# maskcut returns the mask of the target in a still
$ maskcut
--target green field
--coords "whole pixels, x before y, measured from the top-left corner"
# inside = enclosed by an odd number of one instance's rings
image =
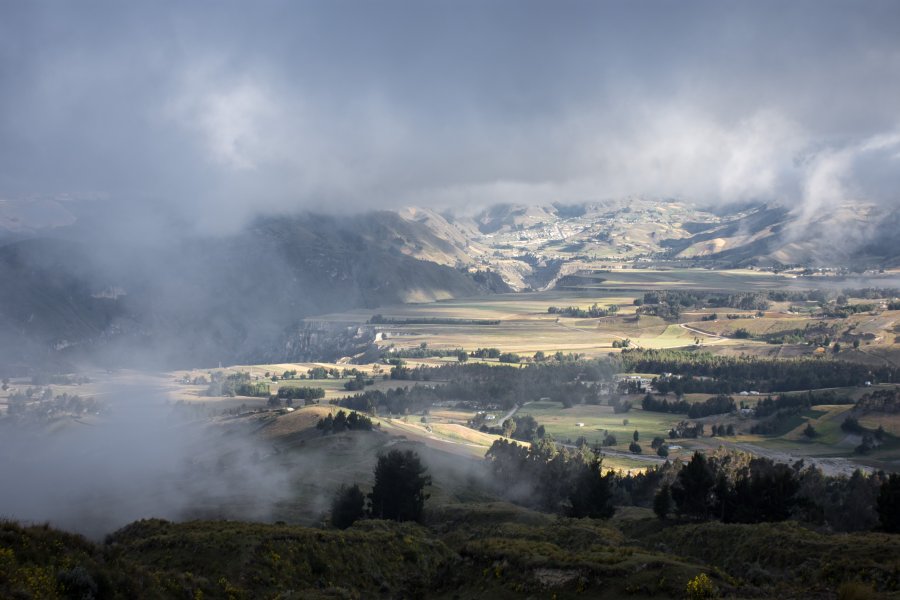
[[[618,450],[627,451],[635,430],[639,431],[641,444],[645,453],[653,453],[650,447],[650,441],[656,436],[666,438],[670,429],[686,417],[667,413],[647,412],[635,407],[627,413],[615,414],[610,406],[590,405],[578,405],[566,410],[557,402],[536,402],[527,404],[520,409],[519,414],[532,416],[558,441],[574,440],[583,436],[591,444],[600,443],[607,431],[617,437],[617,444],[614,448]]]

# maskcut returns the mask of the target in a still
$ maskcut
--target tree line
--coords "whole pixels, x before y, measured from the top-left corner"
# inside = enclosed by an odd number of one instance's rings
[[[370,390],[336,401],[340,406],[368,412],[375,410],[396,414],[419,411],[438,401],[453,401],[467,403],[470,407],[481,409],[494,407],[508,409],[520,403],[548,398],[568,406],[586,403],[597,404],[600,400],[600,383],[611,380],[614,367],[607,359],[584,361],[551,361],[529,364],[523,367],[499,366],[480,363],[453,363],[436,367],[403,367],[403,380],[425,382],[435,381],[444,382],[439,385],[422,385],[405,388],[400,387],[387,390]]]
[[[685,413],[690,418],[694,419],[719,414],[726,414],[736,411],[736,406],[732,397],[725,395],[717,395],[702,402],[690,403],[682,399],[670,402],[665,398],[659,398],[648,392],[642,400],[642,409],[646,411],[673,413]]]
[[[750,356],[719,356],[708,353],[676,350],[631,350],[625,349],[618,357],[621,372],[671,373],[680,377],[662,378],[657,381],[657,389],[664,393],[673,392],[679,395],[688,393],[730,394],[748,390],[756,390],[762,392],[780,392],[806,390],[828,387],[846,387],[863,385],[866,381],[873,383],[897,381],[900,371],[896,367],[866,365],[844,361],[815,358],[775,359]]]
[[[617,305],[611,305],[607,308],[602,308],[596,302],[588,308],[586,310],[576,306],[561,307],[551,306],[547,309],[548,314],[557,314],[565,317],[578,318],[597,318],[609,316],[617,314],[619,309]]]
[[[610,517],[616,506],[639,506],[653,509],[659,517],[699,521],[712,520],[740,523],[753,523],[792,520],[828,527],[838,531],[860,531],[878,529],[900,532],[900,476],[881,472],[867,475],[858,470],[850,476],[827,476],[819,469],[800,461],[789,465],[735,451],[721,451],[709,456],[698,452],[688,461],[667,462],[637,474],[601,473],[601,457],[597,450],[584,445],[574,448],[560,447],[547,437],[528,447],[503,439],[495,441],[485,456],[495,491],[510,501],[539,510],[572,516]]]

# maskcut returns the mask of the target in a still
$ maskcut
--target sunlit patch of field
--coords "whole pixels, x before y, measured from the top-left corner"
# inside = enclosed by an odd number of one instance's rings
[[[618,455],[604,454],[602,458],[602,471],[605,473],[610,471],[625,474],[637,474],[645,471],[650,467],[654,466],[654,463],[639,459],[634,459]],[[649,448],[648,443],[644,452],[656,452]]]
[[[900,414],[870,413],[858,417],[860,424],[869,429],[876,429],[880,426],[889,434],[900,437]]]
[[[729,312],[725,309],[718,314],[720,318],[716,321],[703,321],[686,323],[691,327],[719,335],[730,335],[739,329],[746,329],[751,335],[758,336],[770,334],[776,334],[796,330],[803,330],[807,324],[821,324],[832,325],[836,320],[813,320],[805,318],[784,318],[756,317],[736,319],[727,319],[725,314],[741,314],[737,312]]]
[[[371,417],[376,430],[398,440],[404,439],[459,456],[481,459],[490,447],[500,436],[484,433],[470,428],[458,423],[449,423],[421,422],[420,417],[409,416],[400,418],[380,417]],[[339,410],[352,411],[328,404],[319,404],[299,408],[286,414],[273,411],[252,418],[266,423],[261,431],[266,438],[276,442],[283,441],[313,440],[324,436],[315,427],[319,420],[329,415],[334,416]]]
[[[520,409],[519,414],[531,414],[557,441],[576,440],[583,436],[590,444],[601,443],[607,431],[615,435],[617,442],[616,449],[627,451],[635,430],[639,431],[640,441],[645,454],[652,452],[649,445],[651,440],[656,436],[667,438],[669,430],[686,416],[645,411],[635,407],[627,413],[615,414],[610,406],[590,405],[577,405],[565,410],[559,402],[536,402],[527,404]]]
[[[424,424],[411,417],[405,420],[401,419],[380,418],[372,420],[380,425],[380,430],[390,435],[404,438],[424,444],[429,447],[456,455],[479,459],[483,457],[495,440],[501,437],[477,431],[458,424]]]
[[[783,435],[785,440],[832,445],[838,444],[847,435],[839,428],[844,419],[854,405],[818,405],[804,411],[800,416],[804,419],[795,428]],[[804,435],[807,424],[811,424],[818,434],[811,440]]]
[[[264,433],[267,438],[277,439],[314,429],[319,420],[330,414],[335,415],[339,409],[332,405],[323,405],[312,405],[296,409],[292,412],[278,416],[272,424],[265,428]]]
[[[458,409],[436,408],[431,408],[429,415],[429,421],[434,422],[457,423],[465,423],[474,417],[476,411]]]

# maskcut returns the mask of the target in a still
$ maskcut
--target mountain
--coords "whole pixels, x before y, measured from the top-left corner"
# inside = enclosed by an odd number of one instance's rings
[[[187,237],[174,243],[124,247],[42,238],[19,241],[0,247],[0,351],[6,363],[91,358],[123,364],[197,365],[270,359],[301,359],[306,353],[325,354],[324,348],[311,348],[303,317],[353,308],[414,301],[418,302],[510,290],[499,277],[472,269],[460,269],[413,257],[412,253],[441,253],[449,260],[455,249],[422,226],[391,213],[379,212],[349,217],[310,215],[261,218],[239,233],[223,237]],[[326,338],[360,337],[358,329],[342,328]],[[354,346],[346,340],[334,342],[345,350]]]
[[[830,267],[860,270],[900,266],[900,210],[863,203],[850,203],[807,216],[780,205],[761,203],[703,208],[686,202],[636,198],[573,204],[558,203],[535,206],[498,204],[472,216],[460,217],[444,214],[419,220],[439,237],[451,234],[466,238],[454,242],[456,264],[478,265],[498,273],[516,290],[551,288],[559,278],[578,270],[619,263],[648,262],[715,267],[798,265],[810,267]]]

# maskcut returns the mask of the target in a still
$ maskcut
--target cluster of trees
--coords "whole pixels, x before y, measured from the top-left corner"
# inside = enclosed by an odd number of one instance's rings
[[[502,363],[516,364],[521,362],[521,358],[518,354],[510,352],[504,352],[498,357],[498,361]]]
[[[485,423],[485,413],[479,413],[474,419],[469,422],[469,426],[483,432],[507,437],[526,442],[533,442],[537,440],[542,439],[546,436],[546,431],[544,426],[539,424],[532,415],[513,416],[505,421],[502,426],[496,426],[490,427]]]
[[[410,450],[393,450],[379,457],[374,472],[374,484],[371,493],[365,495],[356,483],[348,487],[342,486],[333,499],[331,507],[331,521],[334,526],[343,529],[349,527],[356,521],[367,517],[400,521],[421,521],[425,503],[428,496],[424,488],[431,484],[431,478],[417,453]]]
[[[501,350],[498,348],[479,348],[469,354],[474,358],[487,359],[497,359],[501,354]]]
[[[867,476],[857,470],[852,476],[830,477],[800,461],[792,465],[776,463],[770,460],[733,452],[707,456],[698,451],[684,467],[677,468],[674,477],[665,477],[654,499],[654,509],[659,517],[665,518],[674,511],[683,518],[699,520],[718,519],[727,522],[758,523],[791,519],[829,526],[840,531],[857,531],[877,528],[879,524],[888,531],[897,531],[900,526],[900,481],[896,475],[887,478],[882,472]]]
[[[83,375],[65,374],[57,374],[40,372],[32,375],[31,380],[31,384],[37,386],[44,386],[52,384],[57,385],[79,385],[91,383],[91,378]],[[8,378],[4,378],[4,383],[9,383]]]
[[[308,379],[316,380],[332,378],[337,379],[341,377],[341,372],[336,368],[327,368],[318,366],[308,370],[306,375]]]
[[[850,415],[842,422],[841,429],[846,432],[862,436],[861,443],[855,447],[854,451],[858,454],[868,454],[874,449],[881,445],[885,441],[886,433],[881,425],[876,429],[872,430],[861,425],[855,416]]]
[[[211,379],[204,394],[210,396],[230,396],[270,397],[270,387],[267,382],[251,381],[250,373],[244,372],[231,373],[226,375],[220,372],[210,373]],[[336,368],[315,367],[298,376],[297,370],[284,371],[280,376],[266,372],[266,377],[273,381],[302,379],[319,380],[331,378],[337,379],[351,377],[351,381],[345,384],[345,389],[352,390],[361,390],[367,385],[373,385],[375,380],[354,368],[341,371]],[[324,397],[324,391],[320,388],[290,387],[281,387],[278,392],[278,398],[285,399],[297,399],[310,400]],[[193,381],[201,381],[200,377]],[[207,381],[202,377],[203,383]]]
[[[608,518],[613,515],[611,475],[601,475],[599,456],[584,444],[575,450],[557,446],[550,438],[544,438],[528,447],[502,439],[495,441],[485,456],[497,492],[511,501],[544,511],[561,513],[576,517]]]
[[[405,362],[399,359],[391,359],[391,363],[394,365],[391,369],[389,377],[393,380],[420,381],[430,381],[433,377],[435,369],[431,367],[427,367],[422,365],[412,368],[408,366]]]
[[[711,436],[719,437],[728,436],[733,436],[736,434],[735,429],[733,424],[728,424],[727,426],[723,424],[716,424],[711,427]]]
[[[320,418],[315,427],[324,433],[338,433],[346,431],[371,431],[373,428],[373,424],[370,418],[352,410],[348,415],[344,410],[339,410],[333,418],[330,414],[324,418]]]
[[[207,390],[203,393],[208,396],[222,396],[233,397],[237,395],[246,396],[254,396],[267,397],[269,394],[269,389],[267,384],[255,384],[251,382],[250,374],[246,372],[231,373],[227,375],[221,372],[213,372]]]
[[[704,436],[704,423],[695,423],[688,421],[681,421],[668,431],[669,438],[674,439],[693,439]]]
[[[725,395],[719,395],[709,398],[703,402],[691,403],[681,399],[670,402],[664,397],[660,399],[648,392],[642,400],[642,409],[648,411],[672,413],[685,413],[690,418],[695,419],[717,414],[726,414],[736,411],[736,406],[732,397]]]
[[[894,299],[900,297],[900,289],[896,288],[875,288],[870,287],[866,288],[844,288],[836,301],[840,304],[846,304],[848,298],[875,299]]]
[[[351,371],[355,373],[357,369],[343,369],[343,371],[333,368],[327,368],[319,366],[311,368],[304,374],[299,373],[297,369],[286,370],[279,374],[267,371],[264,376],[274,382],[285,380],[326,379],[330,378],[337,379],[350,376],[347,372]]]
[[[736,406],[732,397],[725,395],[717,395],[704,401],[691,404],[687,413],[689,418],[694,419],[701,418],[712,415],[723,414],[728,414],[736,410]]]
[[[371,414],[407,414],[425,409],[442,398],[436,392],[436,388],[419,386],[408,388],[392,388],[384,391],[378,390],[370,390],[348,397],[330,401],[342,407]]]
[[[643,297],[634,302],[639,306],[637,313],[653,315],[672,320],[679,318],[682,310],[689,308],[693,309],[714,308],[732,308],[746,310],[763,311],[770,307],[769,299],[765,293],[734,293],[730,294],[698,291],[694,290],[667,290],[646,292]]]
[[[486,463],[498,492],[510,501],[540,510],[576,516],[607,517],[612,515],[614,505],[652,507],[662,519],[675,514],[684,519],[752,523],[790,519],[827,527],[839,531],[861,531],[879,528],[900,533],[900,475],[887,476],[879,472],[867,476],[858,470],[850,476],[826,476],[821,470],[800,461],[788,466],[734,451],[721,451],[708,456],[698,452],[686,463],[676,460],[633,475],[613,472],[601,475],[597,452],[583,445],[575,449],[557,447],[548,437],[528,448],[506,440],[496,441],[486,455]],[[664,440],[654,439],[650,446],[665,447]]]
[[[869,303],[861,303],[857,304],[831,305],[824,306],[819,314],[826,317],[833,318],[846,318],[854,314],[874,311],[879,307],[875,304]]]
[[[685,413],[690,418],[695,419],[717,414],[727,414],[736,410],[736,406],[732,397],[722,394],[709,398],[702,402],[690,403],[683,399],[680,399],[670,402],[665,397],[659,398],[648,392],[642,400],[642,409],[648,411],[674,413]]]
[[[373,385],[375,382],[373,378],[368,377],[361,373],[358,373],[350,380],[344,383],[344,389],[351,391],[356,391],[363,390],[366,386]]]
[[[854,408],[854,411],[859,413],[878,412],[891,414],[900,412],[900,388],[882,389],[874,390],[865,394],[858,399]]]
[[[818,302],[823,303],[828,301],[829,297],[829,293],[823,290],[771,290],[767,293],[769,299],[776,302],[790,302],[794,303],[803,302]]]
[[[383,358],[405,358],[456,357],[465,352],[462,348],[452,349],[437,349],[428,347],[427,342],[423,342],[416,348],[397,349],[392,345],[382,351]]]
[[[280,387],[277,394],[277,398],[284,400],[315,400],[325,398],[325,389],[318,387]]]
[[[624,414],[629,412],[633,406],[631,401],[625,400],[620,399],[622,398],[615,397],[611,399],[610,404],[615,414]]]
[[[847,395],[838,393],[831,390],[795,394],[781,394],[774,397],[767,396],[758,401],[754,409],[754,416],[758,418],[764,418],[780,412],[793,411],[792,414],[813,406],[822,405],[851,404],[853,400]]]
[[[80,416],[87,414],[100,414],[106,409],[105,405],[94,397],[85,397],[75,394],[64,393],[53,397],[51,388],[29,388],[24,392],[14,392],[7,397],[7,409],[3,417],[12,421],[42,421],[62,415]]]
[[[894,288],[870,288],[845,288],[840,293],[818,289],[814,290],[770,290],[767,295],[770,300],[778,302],[814,302],[825,303],[833,301],[840,305],[847,304],[849,298],[874,299],[892,299],[900,296],[900,289]]]
[[[604,309],[595,303],[586,310],[576,306],[561,307],[551,306],[546,310],[550,314],[557,314],[565,317],[582,318],[596,318],[609,316],[617,314],[619,309],[618,305],[611,305]]]
[[[653,394],[648,392],[644,397],[641,403],[642,409],[646,411],[669,413],[677,413],[686,414],[691,407],[691,404],[685,400],[680,399],[670,402],[667,398],[663,397],[659,398]]]
[[[674,350],[635,350],[624,350],[618,357],[621,372],[668,372],[682,376],[669,381],[666,390],[677,394],[696,393],[731,394],[746,390],[758,390],[764,392],[777,392],[807,390],[828,387],[845,387],[861,385],[865,382],[898,381],[899,369],[888,366],[874,366],[835,360],[824,360],[812,358],[790,359],[774,359],[749,356],[717,356],[709,353]]]
[[[230,373],[226,375],[222,372],[211,372],[207,390],[203,393],[208,396],[221,396],[232,397],[237,396],[260,397],[270,397],[270,385],[264,381],[252,381],[249,372]],[[206,378],[195,378],[195,381],[206,381]]]

